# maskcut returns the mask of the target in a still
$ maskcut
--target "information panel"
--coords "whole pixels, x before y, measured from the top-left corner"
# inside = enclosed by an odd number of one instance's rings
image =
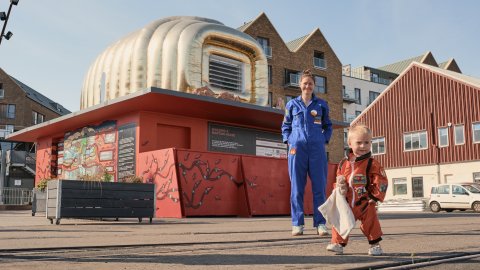
[[[135,175],[136,163],[135,159],[136,155],[135,153],[136,143],[136,125],[137,124],[133,123],[122,126],[118,128],[118,160],[117,158],[118,181],[121,182],[125,181],[127,178]]]
[[[211,151],[253,155],[270,157],[285,158],[287,157],[287,146],[282,142],[282,138],[280,134],[253,129],[244,128],[213,123],[209,123],[208,128],[208,150]]]

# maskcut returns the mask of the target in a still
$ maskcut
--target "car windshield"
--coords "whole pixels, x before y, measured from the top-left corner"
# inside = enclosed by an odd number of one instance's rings
[[[463,187],[472,193],[480,193],[480,191],[479,186],[475,185],[462,185],[462,187]]]

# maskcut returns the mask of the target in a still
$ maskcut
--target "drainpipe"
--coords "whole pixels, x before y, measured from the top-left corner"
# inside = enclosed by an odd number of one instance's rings
[[[438,140],[440,139],[435,137],[436,132],[435,125],[434,117],[433,112],[430,113],[431,127],[431,138],[432,144],[435,148],[436,152],[435,150],[436,157],[435,158],[436,165],[437,183],[440,184],[441,184],[440,162],[440,150]]]

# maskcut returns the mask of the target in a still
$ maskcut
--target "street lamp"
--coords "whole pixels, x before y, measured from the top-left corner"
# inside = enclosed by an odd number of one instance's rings
[[[0,36],[0,45],[4,36],[6,40],[8,40],[12,37],[13,33],[9,31],[5,34],[4,34],[11,11],[13,5],[18,5],[19,0],[10,0],[10,3],[9,8],[7,14],[4,13],[6,12],[0,12],[0,20],[4,22]]]

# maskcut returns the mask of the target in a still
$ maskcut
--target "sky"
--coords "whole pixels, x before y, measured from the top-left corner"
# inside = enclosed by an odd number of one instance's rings
[[[73,112],[80,109],[80,94],[86,72],[97,57],[109,46],[126,35],[139,29],[155,20],[172,16],[197,16],[217,20],[229,27],[236,28],[254,19],[264,11],[284,41],[287,42],[310,33],[315,29],[319,28],[343,65],[378,67],[420,55],[430,50],[438,63],[454,58],[464,74],[480,78],[480,58],[477,54],[480,42],[480,1],[474,0],[318,0],[236,0],[24,0],[20,0],[18,6],[13,6],[6,30],[14,33],[10,40],[3,39],[0,45],[0,66],[4,71]],[[7,12],[10,0],[0,0],[0,11]]]

